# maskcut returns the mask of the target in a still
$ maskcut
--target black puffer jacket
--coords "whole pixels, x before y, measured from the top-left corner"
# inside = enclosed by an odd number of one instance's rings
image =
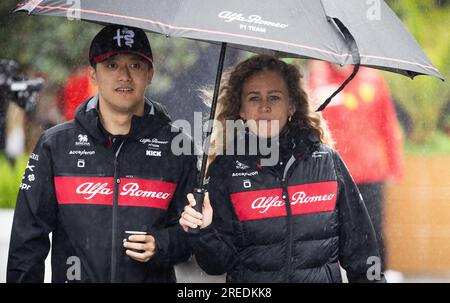
[[[372,225],[359,192],[340,157],[335,151],[319,143],[309,130],[290,130],[280,138],[280,160],[276,166],[261,166],[261,156],[218,156],[209,168],[210,179],[208,188],[214,212],[213,223],[208,227],[201,230],[198,236],[190,235],[197,261],[206,272],[212,274],[220,274],[227,273],[227,282],[342,282],[339,264],[345,268],[350,282],[358,282],[385,281],[381,271],[378,278],[371,267],[379,255]],[[252,135],[245,135],[247,141]]]
[[[192,190],[196,172],[196,159],[192,156],[175,156],[171,150],[171,141],[176,135],[185,136],[172,128],[161,106],[146,99],[144,117],[133,116],[130,133],[115,147],[99,126],[99,119],[97,109],[98,98],[94,97],[81,105],[76,114],[76,119],[47,130],[41,137],[29,160],[17,201],[10,243],[7,282],[42,282],[44,274],[44,261],[50,246],[48,234],[52,231],[52,282],[175,282],[174,264],[190,257],[190,249],[186,243],[185,236],[178,223],[179,214],[186,202],[185,195]],[[146,263],[135,261],[125,254],[122,241],[126,236],[125,231],[143,231],[155,236],[157,247],[156,254]]]

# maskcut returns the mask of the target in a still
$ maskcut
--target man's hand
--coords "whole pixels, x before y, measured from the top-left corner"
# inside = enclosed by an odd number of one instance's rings
[[[155,238],[150,235],[132,235],[127,238],[123,240],[123,246],[127,249],[126,254],[135,260],[141,262],[145,262],[149,261],[151,257],[155,254],[156,250],[156,245]]]

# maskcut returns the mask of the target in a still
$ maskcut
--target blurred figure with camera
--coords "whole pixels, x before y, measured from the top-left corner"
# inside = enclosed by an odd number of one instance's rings
[[[13,160],[25,152],[25,132],[23,128],[25,121],[25,115],[31,113],[36,107],[38,96],[44,85],[44,79],[40,77],[29,79],[21,66],[13,60],[1,59],[0,62],[0,153],[4,154],[11,160]],[[8,110],[10,118],[8,120]]]

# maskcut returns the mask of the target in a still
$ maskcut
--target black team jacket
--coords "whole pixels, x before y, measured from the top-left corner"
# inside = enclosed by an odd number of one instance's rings
[[[214,212],[212,224],[195,235],[189,235],[198,264],[209,274],[227,274],[227,282],[288,283],[311,282],[315,283],[342,282],[340,265],[346,270],[349,282],[385,282],[373,227],[361,196],[344,163],[335,151],[319,142],[308,129],[289,129],[279,140],[280,158],[275,166],[261,166],[261,155],[219,155],[210,166],[208,191]],[[250,142],[248,134],[243,137]]]
[[[44,277],[44,261],[50,249],[49,233],[52,232],[52,249],[51,254],[53,282],[175,282],[174,264],[186,260],[191,252],[183,232],[178,223],[180,213],[186,202],[186,194],[192,191],[196,173],[196,160],[194,156],[176,155],[172,152],[171,143],[174,136],[184,136],[179,130],[175,132],[161,105],[146,99],[144,117],[133,116],[130,133],[125,137],[106,135],[99,122],[98,108],[98,97],[93,97],[78,108],[75,119],[52,128],[44,132],[30,157],[20,188],[15,211],[10,244],[7,274],[7,282],[42,282]],[[135,261],[125,254],[122,240],[126,237],[125,231],[140,231],[153,235],[156,240],[156,254],[146,263]]]

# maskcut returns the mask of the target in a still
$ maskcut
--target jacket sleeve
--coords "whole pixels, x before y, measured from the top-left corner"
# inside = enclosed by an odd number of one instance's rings
[[[210,226],[200,230],[199,234],[189,234],[196,260],[200,267],[207,273],[213,275],[218,275],[230,272],[237,262],[237,252],[233,242],[233,230],[234,212],[232,208],[229,193],[226,188],[226,184],[220,162],[220,155],[210,166],[208,170],[209,180],[208,189],[210,200],[213,210],[213,220]]]
[[[334,157],[338,178],[339,194],[337,203],[339,218],[339,260],[341,265],[346,271],[349,282],[386,282],[384,277],[381,259],[377,245],[374,229],[361,195],[357,187],[340,156],[335,152]]]
[[[151,232],[155,238],[156,242],[156,254],[151,258],[150,262],[159,263],[163,265],[170,266],[182,262],[187,261],[192,252],[184,231],[179,224],[179,219],[185,205],[188,203],[186,198],[187,194],[192,192],[195,185],[197,173],[196,162],[196,156],[184,156],[183,165],[183,171],[177,185],[174,195],[167,212],[167,219],[164,227]]]
[[[44,134],[40,139],[29,159],[20,187],[16,204],[11,234],[7,270],[7,282],[43,282],[44,278],[45,266],[44,262],[50,248],[49,233],[53,231],[56,224],[57,202],[54,187],[51,154]]]

